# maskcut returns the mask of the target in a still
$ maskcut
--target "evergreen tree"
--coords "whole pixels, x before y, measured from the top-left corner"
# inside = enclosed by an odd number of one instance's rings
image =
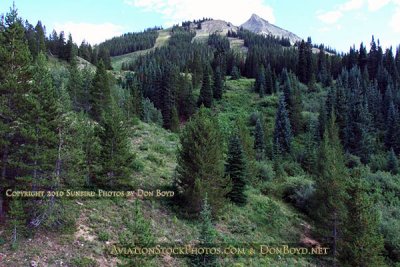
[[[304,159],[303,166],[309,173],[315,173],[315,167],[317,164],[317,158],[319,134],[318,129],[318,121],[310,119],[310,120],[307,131],[305,141],[305,155]]]
[[[256,160],[261,161],[265,156],[265,143],[264,130],[259,117],[256,122],[256,124],[254,136],[254,148],[256,152]]]
[[[216,232],[213,225],[212,220],[212,211],[211,207],[208,203],[207,194],[206,194],[203,201],[202,208],[200,214],[200,218],[201,222],[200,227],[199,246],[202,248],[210,248],[215,246]],[[212,267],[217,266],[217,260],[216,255],[208,254],[207,253],[196,255],[192,261],[194,266],[203,267]]]
[[[297,75],[302,83],[307,83],[307,67],[306,48],[306,44],[303,39],[299,46],[298,60]]]
[[[213,81],[213,97],[218,100],[222,99],[223,83],[222,75],[220,66],[217,66],[214,72]]]
[[[69,67],[69,77],[67,85],[67,90],[70,96],[71,100],[74,110],[81,110],[83,107],[84,98],[83,85],[83,78],[80,71],[79,70],[75,61],[72,61]]]
[[[30,67],[31,59],[29,49],[24,38],[24,29],[15,6],[6,15],[4,20],[0,20],[0,118],[0,217],[3,217],[3,190],[9,187],[14,181],[15,177],[19,175],[17,171],[19,164],[19,159],[13,155],[24,145],[24,138],[20,135],[25,132],[24,127],[23,118],[24,114],[29,113],[30,106],[27,96],[31,88],[32,71]]]
[[[385,266],[384,259],[382,255],[384,248],[383,236],[379,232],[380,221],[378,212],[375,207],[371,197],[368,195],[366,186],[362,184],[360,175],[358,172],[349,190],[350,198],[347,205],[348,207],[348,218],[346,222],[346,230],[343,236],[344,242],[344,248],[341,257],[341,261],[347,266],[367,266],[376,267]]]
[[[163,74],[162,88],[160,98],[161,110],[163,117],[164,128],[171,129],[172,123],[172,113],[175,101],[175,89],[177,85],[179,73],[177,67],[172,65],[173,64],[168,64]]]
[[[112,100],[111,105],[103,115],[100,124],[102,128],[99,134],[101,145],[101,153],[100,157],[101,163],[100,180],[98,185],[103,188],[127,188],[130,184],[130,177],[133,167],[134,156],[130,150],[127,125],[123,118],[122,112],[116,104],[114,100]]]
[[[291,126],[286,108],[286,105],[284,95],[281,95],[279,99],[279,103],[276,115],[275,123],[275,127],[273,137],[274,155],[282,155],[291,152],[291,147],[292,135]]]
[[[227,164],[226,169],[226,173],[230,178],[232,182],[232,189],[228,195],[231,200],[232,201],[239,205],[244,205],[246,202],[246,196],[244,192],[246,184],[245,177],[245,168],[246,170],[244,154],[241,142],[237,135],[232,135],[229,141],[228,152]]]
[[[111,95],[110,82],[105,66],[101,60],[97,66],[97,70],[92,82],[92,84],[90,88],[89,99],[90,108],[89,113],[93,119],[99,121],[102,115],[104,108],[108,106],[110,102]]]
[[[122,218],[125,228],[119,236],[119,242],[122,247],[127,248],[132,248],[137,247],[146,248],[154,246],[155,240],[152,230],[152,228],[149,220],[144,217],[142,209],[140,202],[136,200],[133,206],[133,211],[129,209],[124,210]],[[146,266],[147,259],[143,257],[138,256],[136,257],[128,257],[124,258],[124,262],[129,266]]]
[[[200,91],[200,95],[198,101],[198,106],[204,105],[205,107],[210,108],[212,104],[213,93],[212,90],[210,78],[209,67],[205,67],[203,73],[203,80],[202,85]]]
[[[180,131],[179,130],[179,121],[178,112],[175,106],[172,108],[171,115],[171,125],[170,127],[171,131],[176,132]]]
[[[196,107],[196,103],[195,98],[193,94],[193,89],[192,84],[189,78],[188,79],[188,74],[184,74],[186,75],[180,75],[179,77],[178,84],[178,88],[177,105],[179,116],[185,120],[189,119],[195,112]]]
[[[256,92],[262,97],[265,95],[266,91],[266,82],[264,66],[260,66],[259,68],[257,77],[255,85],[255,92]]]
[[[272,72],[270,64],[268,64],[268,65],[265,72],[266,82],[265,93],[269,95],[273,93],[275,91],[274,89],[273,72]]]
[[[348,199],[346,179],[348,175],[343,154],[342,149],[338,135],[338,130],[335,121],[334,113],[332,111],[331,117],[326,127],[318,156],[317,173],[315,199],[315,213],[318,221],[324,231],[322,234],[332,246],[333,256],[333,265],[336,266],[339,253],[342,249],[341,242],[344,230],[343,229],[347,214],[346,205]]]
[[[400,153],[400,142],[398,137],[400,136],[400,121],[397,108],[394,105],[392,100],[389,107],[387,120],[386,122],[387,128],[385,136],[385,144],[388,149],[393,149],[396,154]]]
[[[398,159],[392,147],[388,153],[387,160],[387,170],[391,172],[391,173],[395,175],[398,174],[399,170],[399,164]]]
[[[231,79],[234,80],[240,79],[241,75],[240,76],[240,72],[237,66],[235,64],[232,68],[231,75]]]
[[[132,97],[132,107],[133,115],[134,115],[139,118],[142,118],[143,116],[143,109],[142,111],[143,103],[142,105],[143,99],[143,95],[141,90],[136,80],[132,80],[128,85],[129,90],[130,88],[130,93]]]
[[[187,210],[192,213],[198,213],[201,209],[201,202],[207,192],[214,213],[216,214],[224,204],[227,191],[228,180],[224,175],[224,167],[222,147],[222,139],[216,118],[209,113],[211,112],[202,106],[197,114],[192,117],[181,133],[180,138],[181,146],[178,153],[177,178],[176,183],[183,196]]]
[[[283,88],[283,92],[287,109],[288,114],[293,133],[296,134],[300,133],[303,127],[303,121],[301,113],[302,109],[301,93],[296,83],[296,79],[292,83],[292,79],[289,77],[293,74],[289,74],[285,68],[282,72]]]
[[[23,201],[20,199],[13,199],[10,204],[10,209],[9,216],[11,231],[12,231],[11,244],[14,249],[17,245],[20,238],[21,239],[27,232],[26,219],[26,214],[23,208]]]
[[[41,21],[38,21],[36,27],[35,25],[36,36],[37,48],[36,55],[38,55],[40,53],[46,53],[45,35],[45,30],[43,26],[42,25]]]

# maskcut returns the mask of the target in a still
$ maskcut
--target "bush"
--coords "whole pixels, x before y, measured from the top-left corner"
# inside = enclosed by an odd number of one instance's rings
[[[375,154],[370,157],[370,162],[369,166],[370,166],[372,172],[382,171],[386,170],[387,166],[387,156],[384,154]]]
[[[310,212],[310,206],[312,197],[315,191],[315,186],[313,180],[307,177],[303,176],[296,176],[294,177],[288,177],[283,187],[283,196],[284,200],[293,204],[297,208],[305,212]]]
[[[274,179],[275,177],[275,172],[272,166],[272,164],[265,162],[257,162],[257,168],[258,178],[263,181],[270,181]]]
[[[139,172],[143,171],[144,167],[144,165],[140,160],[136,159],[135,159],[133,163],[133,170],[137,172]]]
[[[143,121],[147,123],[154,123],[160,126],[164,125],[163,124],[163,121],[161,111],[157,109],[151,101],[147,98],[143,101]]]
[[[110,237],[109,233],[105,231],[101,231],[98,235],[98,239],[101,241],[108,241]]]

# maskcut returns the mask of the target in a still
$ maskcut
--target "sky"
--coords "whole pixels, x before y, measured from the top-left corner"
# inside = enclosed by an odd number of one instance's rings
[[[400,0],[294,0],[136,0],[14,0],[20,16],[35,26],[39,19],[45,26],[49,35],[54,28],[57,32],[64,30],[67,34],[71,33],[75,42],[79,45],[83,39],[94,45],[112,37],[128,32],[137,32],[153,26],[161,26],[165,28],[183,21],[207,17],[229,21],[236,25],[242,24],[254,13],[274,24],[290,31],[305,39],[310,35],[314,44],[324,44],[340,51],[347,52],[353,44],[357,49],[362,41],[368,48],[373,34],[379,40],[382,46],[386,48],[392,46],[394,50],[400,43]],[[13,4],[13,0],[0,0],[0,14],[5,14]]]

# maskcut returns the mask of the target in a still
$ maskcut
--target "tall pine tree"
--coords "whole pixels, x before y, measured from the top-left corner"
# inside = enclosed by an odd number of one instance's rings
[[[228,180],[224,175],[224,168],[222,143],[222,138],[216,118],[211,115],[209,110],[203,107],[191,119],[185,126],[180,136],[180,140],[181,146],[178,153],[177,177],[176,184],[181,192],[187,210],[191,213],[198,213],[201,209],[201,202],[207,192],[214,213],[217,213],[224,204],[227,191]]]
[[[239,205],[243,205],[247,202],[246,196],[244,192],[246,184],[246,179],[245,175],[246,171],[246,165],[245,158],[240,138],[236,135],[232,135],[229,141],[228,151],[228,155],[226,169],[226,173],[230,178],[232,182],[232,189],[229,193],[228,196],[231,200]]]
[[[338,130],[335,121],[335,117],[332,111],[331,116],[325,130],[318,157],[316,186],[315,199],[315,212],[317,220],[320,224],[323,231],[322,235],[329,244],[330,242],[333,255],[333,265],[337,266],[338,255],[343,248],[342,241],[347,214],[346,204],[348,199],[347,188],[347,184],[346,180],[348,176],[343,153],[338,134]]]
[[[279,99],[279,103],[276,115],[275,123],[275,127],[273,136],[273,140],[274,154],[277,155],[283,155],[291,152],[291,148],[292,136],[291,126],[286,108],[285,98],[282,94]]]

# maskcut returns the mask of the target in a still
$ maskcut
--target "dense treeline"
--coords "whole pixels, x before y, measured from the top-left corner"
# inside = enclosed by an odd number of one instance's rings
[[[35,199],[4,198],[6,189],[31,191],[61,190],[67,188],[99,187],[104,188],[123,188],[127,186],[134,161],[134,157],[128,146],[127,126],[128,120],[118,104],[122,98],[117,96],[112,77],[108,74],[101,60],[94,76],[89,70],[78,71],[74,58],[65,74],[48,68],[46,56],[41,52],[31,55],[22,22],[14,8],[5,17],[0,26],[0,56],[2,64],[0,68],[0,117],[1,184],[0,213],[1,218],[7,213],[11,234],[11,243],[15,246],[21,237],[38,228],[59,228],[74,224],[73,212],[64,200],[53,196]]]
[[[183,215],[201,219],[198,244],[210,247],[216,240],[215,222],[230,202],[240,210],[254,200],[248,197],[249,188],[256,189],[257,194],[287,201],[315,225],[315,238],[330,247],[331,254],[320,262],[325,265],[348,266],[393,266],[400,260],[399,235],[399,213],[400,95],[400,47],[394,52],[391,47],[385,50],[372,38],[369,50],[362,43],[357,51],[354,46],[345,54],[325,53],[333,49],[319,45],[317,54],[310,38],[291,47],[285,39],[259,36],[241,29],[236,33],[229,33],[229,37],[244,39],[247,55],[232,50],[228,37],[212,33],[206,43],[194,41],[195,33],[186,22],[171,29],[168,45],[156,49],[123,66],[124,73],[116,80],[107,69],[111,68],[110,56],[154,45],[157,34],[154,30],[117,37],[93,48],[84,41],[78,49],[73,43],[71,35],[65,43],[64,33],[53,33],[46,39],[44,27],[39,22],[35,27],[21,21],[14,7],[0,23],[0,141],[0,215],[6,219],[12,243],[16,245],[21,237],[37,228],[56,229],[73,224],[70,207],[64,199],[52,198],[26,200],[5,198],[5,189],[46,190],[78,188],[130,189],[134,181],[132,171],[137,169],[137,161],[129,143],[131,135],[129,129],[138,119],[180,133],[176,172],[171,185],[177,193],[173,205],[180,205]],[[124,214],[124,234],[119,241],[121,245],[133,245],[133,235],[144,245],[154,244],[150,223],[146,222],[137,202],[133,214]],[[238,91],[239,96],[251,98],[250,110],[230,107],[227,99],[235,98],[228,83],[238,85],[249,80],[248,92]],[[68,67],[61,69],[49,69],[46,54],[68,61]],[[191,259],[196,266],[215,266],[219,259],[202,255]],[[76,54],[96,64],[96,71],[77,68]],[[276,216],[284,216],[276,208],[264,214],[270,223]],[[144,258],[134,258],[130,264],[143,264]],[[247,98],[238,100],[245,106]]]
[[[162,28],[156,27],[158,28],[149,29],[143,32],[139,33],[127,33],[117,37],[105,41],[99,45],[99,49],[107,49],[112,57],[129,53],[134,52],[139,50],[143,50],[148,49],[153,47],[158,36],[158,31]]]

